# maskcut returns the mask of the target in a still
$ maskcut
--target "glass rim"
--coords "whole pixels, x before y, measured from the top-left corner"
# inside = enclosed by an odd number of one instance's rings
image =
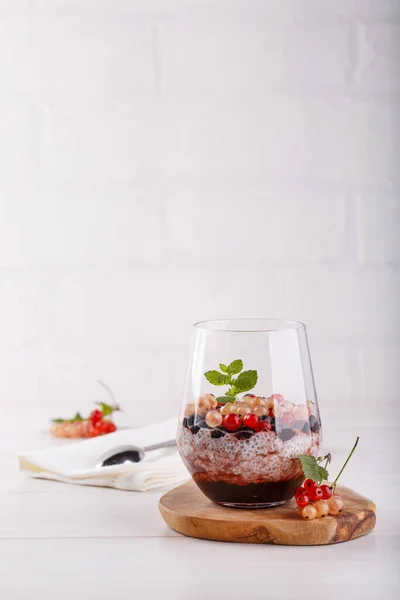
[[[251,317],[247,318],[230,318],[206,320],[194,323],[193,328],[211,332],[251,333],[278,333],[293,330],[306,330],[306,325],[299,321],[285,319],[269,318],[258,318]],[[229,327],[225,326],[229,323],[233,325]],[[247,322],[251,325],[246,326]]]

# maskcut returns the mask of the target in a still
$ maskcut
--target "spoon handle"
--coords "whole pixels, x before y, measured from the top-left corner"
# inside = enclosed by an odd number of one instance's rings
[[[176,446],[176,439],[164,442],[163,442],[145,447],[144,450],[145,452],[162,448],[167,447],[171,447]]]

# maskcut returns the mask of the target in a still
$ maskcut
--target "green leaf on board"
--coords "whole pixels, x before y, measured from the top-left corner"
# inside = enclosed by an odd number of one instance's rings
[[[303,470],[304,476],[318,482],[320,481],[327,480],[329,476],[328,472],[325,468],[318,464],[317,460],[314,456],[302,454],[297,456],[301,462]]]

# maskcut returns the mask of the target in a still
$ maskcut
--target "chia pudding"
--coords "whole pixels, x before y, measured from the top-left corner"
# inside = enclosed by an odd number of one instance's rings
[[[278,393],[268,398],[248,394],[239,401],[222,404],[211,394],[207,394],[188,406],[179,425],[177,440],[180,455],[197,485],[211,501],[224,505],[248,508],[274,506],[285,502],[293,496],[294,491],[304,480],[301,464],[297,456],[303,454],[318,456],[321,443],[321,433],[319,416],[315,405],[311,402],[297,405],[287,401]]]

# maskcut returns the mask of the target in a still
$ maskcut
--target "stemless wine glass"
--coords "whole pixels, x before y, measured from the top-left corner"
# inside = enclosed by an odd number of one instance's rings
[[[298,454],[319,455],[322,433],[305,325],[299,322],[271,319],[228,319],[195,323],[177,439],[180,455],[198,487],[212,501],[223,506],[246,508],[265,508],[282,504],[291,498],[295,490],[304,480]]]

